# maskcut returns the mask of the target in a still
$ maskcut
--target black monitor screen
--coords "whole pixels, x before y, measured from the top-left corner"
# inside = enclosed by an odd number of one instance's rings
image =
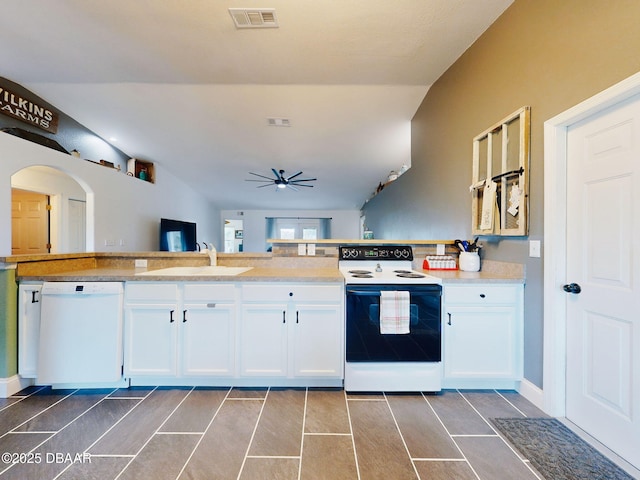
[[[160,251],[180,252],[181,251],[196,251],[196,223],[162,218],[160,222]]]

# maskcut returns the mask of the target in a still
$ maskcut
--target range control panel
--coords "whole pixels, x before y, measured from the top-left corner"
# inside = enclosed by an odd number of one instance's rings
[[[412,246],[402,245],[376,246],[364,245],[350,246],[339,246],[339,260],[413,260]]]

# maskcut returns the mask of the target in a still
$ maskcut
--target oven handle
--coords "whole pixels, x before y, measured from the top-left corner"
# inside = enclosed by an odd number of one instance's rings
[[[347,290],[346,293],[347,295],[368,296],[377,296],[379,297],[381,295],[379,291],[363,291],[351,290]]]

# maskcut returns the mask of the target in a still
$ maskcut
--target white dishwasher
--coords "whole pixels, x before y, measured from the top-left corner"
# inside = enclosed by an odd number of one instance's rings
[[[37,383],[45,385],[66,384],[96,384],[117,382],[121,379],[123,360],[123,284],[118,282],[44,282],[41,291],[41,318],[37,378]]]

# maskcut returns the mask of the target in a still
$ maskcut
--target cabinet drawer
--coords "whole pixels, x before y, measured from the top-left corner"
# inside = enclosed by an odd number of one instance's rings
[[[243,301],[278,302],[291,300],[295,302],[304,301],[340,302],[343,294],[341,285],[272,285],[244,285],[242,291]]]
[[[234,302],[236,289],[235,285],[231,284],[203,283],[184,283],[184,302],[203,301],[223,301]]]
[[[169,302],[175,302],[178,297],[178,285],[174,283],[159,282],[155,283],[125,283],[125,297],[126,301],[152,301],[156,303]]]
[[[518,289],[522,287],[518,285],[466,285],[464,286],[445,286],[444,291],[444,300],[447,305],[456,304],[512,304],[516,301]]]

